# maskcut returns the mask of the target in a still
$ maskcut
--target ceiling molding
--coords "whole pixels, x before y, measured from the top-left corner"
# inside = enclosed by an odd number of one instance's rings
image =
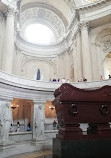
[[[93,9],[93,10],[96,9],[94,10],[98,9],[100,9],[98,8],[103,6],[104,8],[104,5],[109,5],[107,4],[111,3],[111,0],[101,0],[99,1],[85,5],[81,5],[81,6],[75,8],[76,11],[81,11],[82,12],[91,10],[90,11]]]
[[[22,6],[21,10],[21,14],[26,10],[32,8],[43,8],[49,10],[51,13],[52,11],[54,15],[55,13],[62,21],[65,27],[69,26],[68,25],[68,22],[63,14],[58,10],[52,6],[44,3],[29,3],[31,4],[27,4],[23,6]]]

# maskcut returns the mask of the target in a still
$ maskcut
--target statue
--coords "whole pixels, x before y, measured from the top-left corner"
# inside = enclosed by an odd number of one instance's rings
[[[35,116],[35,130],[36,140],[44,140],[45,139],[44,130],[44,116],[43,107],[40,105],[36,111]]]
[[[12,112],[10,104],[7,102],[3,102],[5,103],[2,103],[0,110],[0,115],[1,129],[0,141],[4,142],[8,142],[9,140],[9,134],[12,121]]]

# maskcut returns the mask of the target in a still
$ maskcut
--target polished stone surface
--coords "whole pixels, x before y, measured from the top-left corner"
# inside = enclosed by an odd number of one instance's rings
[[[26,153],[13,156],[7,158],[52,158],[52,151],[50,150],[42,150],[44,151],[30,153]]]
[[[82,140],[84,139],[76,140],[77,139],[68,141],[66,140],[62,140],[55,138],[53,142],[53,158],[111,158],[111,148],[110,150],[111,144],[111,138],[107,139],[103,138],[105,139],[94,139],[96,138],[90,139],[86,139]]]

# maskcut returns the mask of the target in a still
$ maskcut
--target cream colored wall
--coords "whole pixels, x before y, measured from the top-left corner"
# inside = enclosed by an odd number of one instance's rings
[[[91,62],[92,80],[100,80],[100,76],[102,75],[104,79],[108,79],[108,74],[110,74],[110,64],[109,64],[111,60],[106,58],[107,55],[110,51],[111,53],[111,24],[107,24],[102,26],[94,28],[93,29],[89,28],[89,38],[90,52]],[[67,52],[66,52],[58,57],[58,76],[61,78],[66,77],[64,78],[68,78],[70,81],[74,81],[77,82],[82,76],[82,78],[85,77],[83,73],[83,62],[82,53],[81,46],[82,48],[81,37],[81,32],[79,31],[73,41],[73,43],[69,51]],[[88,60],[90,59],[85,59]]]
[[[71,80],[73,83],[74,79],[74,75],[73,60],[73,56],[72,51],[68,50],[70,51],[64,52],[64,54],[58,56],[58,75],[57,76],[59,77],[56,77],[61,79],[64,78],[67,80],[68,78],[70,82]]]
[[[38,68],[39,70],[40,68],[41,76],[41,80],[45,81],[49,81],[49,79],[51,79],[55,77],[57,73],[57,65],[56,67],[57,63],[56,58],[49,59],[45,58],[39,58],[31,56],[28,56],[24,54],[19,50],[18,49],[15,53],[15,55],[14,68],[13,73],[19,76],[30,79],[34,79],[35,81],[36,77]]]
[[[66,64],[65,52],[64,54],[58,56],[58,69],[57,67],[58,73],[58,78],[63,79],[61,78],[66,78],[66,73],[67,67],[66,69],[67,65],[66,66],[67,62]]]
[[[106,24],[108,25],[105,25],[92,29],[90,33],[90,46],[91,50],[90,50],[92,62],[92,68],[93,76],[93,80],[98,80],[100,79],[100,75],[104,75],[103,76],[106,80],[108,77],[108,73],[106,69],[105,64],[107,54],[111,51],[111,24]]]
[[[13,74],[26,78],[32,79],[36,79],[36,76],[38,68],[41,70],[42,76],[43,81],[49,81],[50,78],[52,80],[54,78],[58,79],[58,78],[62,79],[63,78],[68,79],[73,82],[74,80],[74,73],[73,56],[73,51],[69,50],[70,51],[63,53],[65,54],[60,55],[56,58],[49,59],[47,58],[38,58],[30,56],[24,55],[20,50],[16,50],[15,48],[14,59]]]
[[[67,80],[68,78],[70,82],[74,82],[74,66],[73,55],[73,51],[70,51],[68,55],[68,64],[69,62],[68,66],[68,70],[67,73],[68,71]]]
[[[2,66],[3,62],[2,64],[3,55],[3,51],[4,41],[5,27],[5,21],[3,16],[1,14],[0,17],[0,69],[2,69]]]
[[[37,70],[40,69],[41,75],[41,76],[42,79],[40,80],[49,81],[50,77],[51,79],[53,75],[54,77],[54,72],[53,67],[49,64],[47,62],[43,61],[42,62],[38,60],[30,60],[26,62],[23,66],[23,71],[22,75],[25,77],[32,79],[36,79]]]
[[[55,78],[58,79],[58,78],[62,79],[63,78],[69,79],[72,82],[77,82],[81,77],[83,78],[84,77],[82,67],[82,53],[81,46],[82,48],[81,41],[81,32],[79,31],[73,41],[73,43],[68,51],[61,54],[56,58],[55,59],[45,58],[37,58],[29,56],[24,55],[24,52],[17,50],[15,54],[16,58],[14,66],[14,74],[31,79],[35,79],[36,77],[36,72],[39,67],[43,75],[43,80],[45,81],[49,81],[50,77],[51,79]],[[100,76],[102,75],[103,77],[107,79],[108,78],[108,74],[105,66],[110,67],[106,63],[106,56],[110,51],[111,48],[107,48],[104,52],[105,47],[104,45],[106,41],[107,43],[107,39],[109,39],[111,35],[111,24],[107,24],[100,27],[92,28],[94,29],[89,29],[89,40],[90,48],[91,64],[93,80],[100,80]]]
[[[39,58],[32,56],[25,55],[25,52],[24,52],[20,50],[17,50],[16,46],[14,49],[13,74],[23,77],[31,79],[36,79],[36,75],[38,68],[41,70],[43,77],[41,78],[45,81],[49,81],[49,79],[53,79],[55,77],[56,79],[60,78],[60,79],[64,78],[68,79],[73,82],[77,82],[81,77],[84,77],[82,67],[83,69],[82,52],[82,48],[81,50],[82,45],[81,38],[81,31],[79,30],[76,35],[70,48],[65,52],[57,57],[53,58]],[[105,58],[110,51],[111,53],[111,23],[104,25],[94,28],[90,28],[89,26],[89,40],[90,48],[91,64],[93,81],[96,80],[100,80],[100,76],[102,75],[105,79],[107,79],[110,72],[110,59]],[[1,71],[3,66],[2,60],[3,58],[3,46],[5,46],[4,40],[5,28],[5,21],[1,15],[0,18],[0,67]]]
[[[74,81],[77,82],[79,80],[81,80],[79,79],[85,77],[83,76],[82,63],[82,57],[81,42],[81,35],[80,31],[78,31],[74,39],[73,44],[73,51],[72,49],[73,57],[72,55],[73,59],[74,71]]]

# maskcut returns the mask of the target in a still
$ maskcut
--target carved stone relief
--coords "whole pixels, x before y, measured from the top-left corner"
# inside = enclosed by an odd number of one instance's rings
[[[103,51],[105,51],[105,53],[108,49],[111,50],[111,35],[108,35],[106,39],[106,36],[103,42]]]
[[[96,40],[96,44],[99,44],[101,47],[103,51],[104,52],[108,54],[111,50],[111,28],[108,28],[103,30],[97,35]]]
[[[65,27],[61,19],[53,12],[47,9],[43,8],[32,8],[30,9],[29,9],[25,11],[22,13],[21,18],[20,25],[22,26],[27,20],[32,19],[37,19],[35,20],[40,19],[38,20],[42,19],[42,22],[44,19],[44,23],[46,21],[52,25],[52,24],[55,26],[58,31],[60,37],[64,32],[65,31]]]

